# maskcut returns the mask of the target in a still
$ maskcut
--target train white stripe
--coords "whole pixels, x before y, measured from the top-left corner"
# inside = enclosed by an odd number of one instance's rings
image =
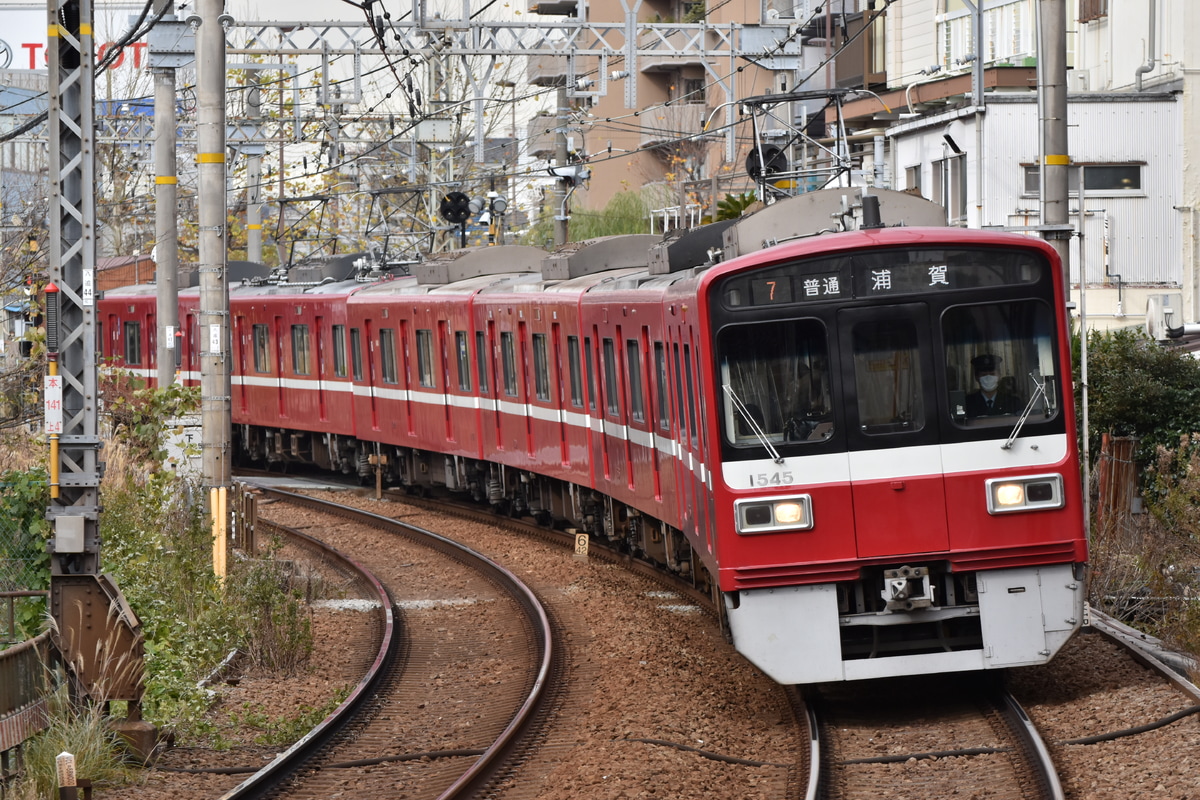
[[[758,486],[802,485],[809,486],[931,475],[969,473],[1001,469],[1050,467],[1066,458],[1067,440],[1065,435],[1018,438],[1010,449],[1003,449],[999,440],[847,452],[786,458],[779,465],[769,458],[725,463],[721,471],[725,486],[736,491]],[[446,395],[432,391],[368,386],[349,382],[263,376],[233,376],[233,385],[286,389],[291,392],[307,391],[348,392],[357,397],[416,403],[431,406],[448,404],[455,408],[494,411],[499,406],[500,413],[594,431],[648,449],[653,448],[669,459],[679,460],[699,481],[708,482],[712,475],[705,464],[674,439],[583,413],[551,409],[532,404],[472,396]],[[153,377],[153,371],[148,369],[126,370],[140,377]],[[196,380],[192,373],[179,373],[183,380]]]

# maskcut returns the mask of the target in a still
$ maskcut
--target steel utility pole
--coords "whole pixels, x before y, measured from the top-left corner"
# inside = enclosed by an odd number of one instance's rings
[[[253,262],[262,262],[262,161],[263,149],[261,144],[255,144],[248,154],[247,166],[247,260]],[[256,124],[261,120],[261,91],[257,82],[249,89],[247,103],[249,119]]]
[[[554,203],[554,243],[557,248],[567,243],[569,215],[567,211],[568,187],[568,178],[561,174],[555,182]],[[557,91],[556,165],[560,169],[567,166],[568,158],[568,143],[567,134],[570,110],[566,86],[560,86]]]
[[[210,513],[213,529],[214,572],[224,576],[227,508],[226,500],[231,477],[230,455],[231,425],[229,350],[229,306],[226,268],[225,41],[223,0],[198,0],[199,26],[196,33],[198,104],[197,126],[199,203],[198,268],[200,283],[200,327],[199,344],[201,373],[202,461],[203,480],[210,493]]]
[[[179,352],[176,333],[179,329],[178,310],[178,252],[176,140],[177,134],[175,68],[153,65],[152,70],[155,90],[154,101],[156,241],[154,252],[156,267],[156,313],[158,322],[157,345],[157,380],[159,388],[168,386],[174,381],[176,356]],[[173,8],[173,0],[157,0],[156,13],[166,6],[166,15],[171,15]]]
[[[143,642],[139,622],[114,583],[102,574],[99,524],[101,471],[97,399],[98,388],[95,306],[95,225],[94,98],[95,56],[92,0],[48,0],[48,67],[50,82],[49,116],[51,189],[49,266],[50,282],[46,288],[46,341],[48,372],[45,383],[45,429],[50,445],[50,504],[46,513],[55,533],[50,545],[50,610],[55,622],[55,642],[83,690],[95,701],[128,700],[129,717],[117,726],[141,753],[148,755],[154,742],[154,728],[140,719],[143,667]]]
[[[1044,239],[1058,252],[1064,267],[1065,292],[1069,298],[1071,282],[1069,258],[1069,242],[1072,232],[1069,222],[1068,187],[1069,166],[1066,70],[1066,0],[1039,0],[1039,40],[1038,63],[1039,96],[1042,119],[1042,170],[1041,221]]]

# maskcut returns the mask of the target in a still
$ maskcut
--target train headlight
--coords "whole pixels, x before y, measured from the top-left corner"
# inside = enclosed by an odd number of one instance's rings
[[[1061,475],[1048,475],[1026,476],[1011,478],[993,479],[986,481],[987,507],[990,514],[1062,508],[1064,504],[1063,483]]]
[[[796,496],[746,499],[735,501],[736,528],[739,534],[754,534],[798,530],[807,530],[813,528],[813,520],[811,498],[807,495]]]

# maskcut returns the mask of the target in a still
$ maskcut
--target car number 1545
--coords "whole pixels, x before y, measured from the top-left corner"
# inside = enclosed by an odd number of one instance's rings
[[[794,477],[792,472],[788,471],[783,472],[765,473],[759,473],[750,475],[750,483],[752,488],[775,486],[790,485],[794,483]]]

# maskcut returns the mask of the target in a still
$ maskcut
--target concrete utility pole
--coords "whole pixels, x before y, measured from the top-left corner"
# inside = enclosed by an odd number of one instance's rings
[[[560,175],[555,183],[554,201],[554,243],[557,248],[567,243],[569,215],[567,211],[568,187],[569,179],[564,175]],[[557,91],[556,163],[560,169],[567,166],[568,158],[568,141],[567,134],[570,109],[566,86],[560,86]]]
[[[1048,226],[1043,232],[1044,239],[1058,252],[1063,262],[1065,287],[1068,297],[1070,289],[1069,241],[1071,236],[1068,199],[1069,195],[1068,179],[1069,169],[1066,69],[1066,0],[1039,0],[1039,40],[1038,63],[1039,89],[1042,117],[1042,166],[1041,225]]]
[[[156,312],[158,323],[157,346],[157,379],[159,388],[168,386],[174,382],[176,357],[179,351],[176,333],[179,329],[178,310],[178,251],[176,139],[177,135],[175,71],[173,67],[152,66],[154,84],[154,145],[156,176],[155,204],[156,212],[156,242],[154,254],[156,265]],[[156,4],[156,15],[165,6],[168,16],[173,11],[173,0],[159,0]]]
[[[196,36],[198,101],[197,130],[198,154],[199,229],[200,327],[199,343],[201,373],[202,473],[204,484],[210,491],[210,509],[214,540],[214,572],[223,576],[226,532],[226,499],[231,477],[230,453],[231,423],[229,344],[230,338],[228,289],[226,268],[225,41],[223,0],[198,0],[200,23]]]

